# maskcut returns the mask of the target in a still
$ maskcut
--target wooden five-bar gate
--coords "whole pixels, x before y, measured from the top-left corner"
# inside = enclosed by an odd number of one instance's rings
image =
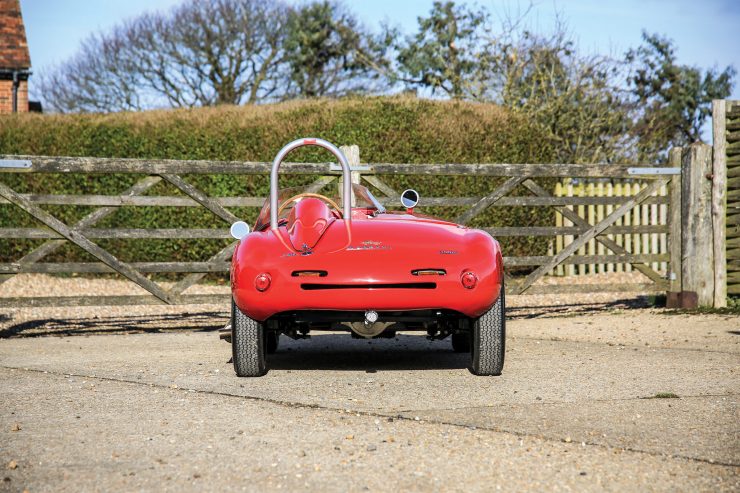
[[[506,237],[567,235],[572,238],[567,247],[552,255],[505,257],[507,267],[530,267],[527,275],[509,279],[506,290],[512,294],[530,294],[609,291],[638,292],[686,292],[682,279],[682,256],[686,254],[682,238],[682,193],[693,193],[681,188],[681,155],[680,150],[668,166],[586,165],[564,164],[396,164],[380,163],[360,164],[357,146],[343,147],[353,168],[352,181],[367,185],[386,206],[398,203],[399,192],[384,177],[390,175],[472,175],[492,183],[486,196],[464,197],[423,197],[419,206],[453,206],[466,208],[463,213],[450,219],[466,224],[490,207],[550,207],[568,220],[568,226],[499,227],[492,225],[483,228],[506,244]],[[112,191],[110,195],[29,194],[19,193],[4,183],[0,173],[0,202],[16,207],[19,214],[30,214],[38,224],[36,228],[0,227],[0,239],[42,239],[46,241],[13,262],[0,264],[0,282],[20,273],[117,273],[146,290],[149,295],[108,296],[97,292],[82,296],[0,297],[1,307],[77,305],[191,304],[228,302],[228,295],[197,295],[184,292],[211,272],[227,272],[235,243],[230,244],[209,258],[191,262],[125,262],[94,242],[99,239],[119,239],[123,241],[157,238],[180,239],[229,239],[229,225],[239,219],[228,208],[262,206],[264,198],[239,196],[217,197],[209,196],[190,182],[187,176],[202,174],[253,175],[269,173],[270,163],[22,156],[0,156],[0,170],[4,173],[37,174],[54,173],[94,174],[109,173],[146,175],[128,189]],[[124,207],[199,207],[207,209],[214,217],[213,228],[96,228],[96,224]],[[536,282],[559,265],[574,265],[596,263],[626,263],[644,275],[644,281],[632,283],[549,285]],[[595,179],[637,179],[648,184],[635,195],[627,197],[555,197],[551,188],[552,179],[565,177]],[[618,234],[668,234],[668,254],[632,254],[612,238]],[[341,171],[333,163],[286,163],[283,168],[285,173],[318,176],[310,188],[315,192],[334,185]],[[636,225],[616,224],[638,204],[666,204],[669,211],[664,224]],[[66,224],[44,209],[44,205],[93,206],[98,208],[73,224]],[[45,258],[60,248],[69,241],[95,258],[96,262],[44,262]],[[578,205],[608,204],[612,212],[597,221],[578,214]],[[183,193],[177,196],[153,196],[146,193],[163,180]],[[167,288],[147,274],[163,272],[188,274]],[[579,249],[593,239],[604,247],[605,253],[597,255],[578,254]],[[667,262],[667,272],[657,272],[650,264]],[[666,197],[656,193],[665,185],[670,190]]]

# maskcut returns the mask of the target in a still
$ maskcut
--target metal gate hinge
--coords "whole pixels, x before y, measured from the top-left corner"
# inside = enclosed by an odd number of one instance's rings
[[[11,168],[26,169],[32,167],[32,162],[29,160],[0,160],[0,168]]]

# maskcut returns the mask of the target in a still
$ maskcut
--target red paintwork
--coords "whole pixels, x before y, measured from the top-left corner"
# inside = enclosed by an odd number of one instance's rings
[[[276,232],[268,228],[250,233],[240,241],[233,256],[231,272],[232,293],[237,306],[252,319],[263,321],[280,312],[296,310],[350,310],[403,311],[423,309],[447,309],[457,311],[469,317],[478,317],[488,310],[499,296],[503,273],[502,256],[498,242],[485,232],[428,217],[403,213],[387,213],[372,217],[367,209],[353,209],[351,227],[335,213],[325,214],[329,209],[317,205],[318,199],[304,199],[297,204],[287,222],[283,221]],[[301,283],[324,284],[379,284],[436,282],[436,289],[403,288],[399,289],[367,288],[328,290],[303,290]],[[270,288],[260,293],[255,286],[255,278],[263,272],[271,277]],[[471,270],[479,280],[473,289],[463,287],[460,276]],[[414,276],[412,269],[446,269],[445,276]],[[329,273],[324,277],[292,277],[292,271],[323,270]],[[304,243],[311,253],[306,255],[300,253]]]
[[[316,198],[305,198],[301,200],[292,208],[288,218],[287,228],[292,246],[297,250],[301,250],[305,244],[308,248],[314,248],[321,237],[328,228],[336,219],[327,205],[322,201]]]

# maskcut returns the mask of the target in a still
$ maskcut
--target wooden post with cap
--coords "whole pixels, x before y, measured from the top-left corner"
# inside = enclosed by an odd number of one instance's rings
[[[360,151],[358,145],[351,145],[349,146],[341,146],[340,149],[347,159],[351,168],[353,168],[351,175],[351,180],[353,184],[361,184],[361,175],[360,171],[355,171],[354,168],[358,168],[360,165]],[[353,190],[352,197],[352,207],[356,206],[356,198]],[[340,194],[342,193],[342,189],[340,185]]]

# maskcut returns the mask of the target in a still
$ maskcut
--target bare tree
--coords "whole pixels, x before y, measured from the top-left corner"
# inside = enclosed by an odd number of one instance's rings
[[[50,72],[41,74],[39,80],[40,92],[45,102],[45,106],[60,111],[74,111],[93,112],[139,110],[144,107],[143,101],[142,82],[135,64],[131,59],[123,34],[124,28],[118,27],[108,36],[95,35],[84,41],[78,53],[70,60]]]
[[[89,112],[135,110],[159,107],[186,107],[278,101],[294,97],[335,97],[353,93],[379,93],[394,85],[422,89],[426,94],[497,103],[539,124],[547,133],[560,162],[607,162],[663,159],[669,147],[699,139],[713,100],[730,94],[735,74],[734,68],[707,71],[677,64],[672,41],[646,34],[643,45],[628,52],[620,61],[612,56],[582,54],[560,19],[550,34],[528,28],[525,22],[533,6],[505,15],[495,25],[488,10],[446,0],[436,0],[426,16],[419,17],[416,32],[402,37],[396,28],[385,28],[378,36],[361,25],[353,13],[336,0],[310,0],[288,8],[281,0],[189,0],[165,14],[145,14],[86,40],[75,57],[39,79],[46,107],[66,112]]]
[[[579,52],[563,23],[558,22],[550,35],[537,34],[526,28],[522,17],[510,18],[504,20],[495,37],[491,37],[481,56],[488,68],[487,87],[482,99],[494,101],[537,122],[548,133],[561,162],[612,162],[632,158],[630,137],[627,132],[630,122],[630,108],[627,91],[620,85],[622,74],[620,62],[608,56],[600,55],[584,55]]]
[[[282,3],[265,0],[190,0],[167,14],[145,14],[117,27],[107,34],[94,36],[87,40],[76,57],[42,78],[41,89],[49,106],[60,111],[102,111],[135,110],[154,107],[188,107],[221,104],[253,103],[276,98],[281,87],[280,80],[284,64],[282,47],[288,10]]]

